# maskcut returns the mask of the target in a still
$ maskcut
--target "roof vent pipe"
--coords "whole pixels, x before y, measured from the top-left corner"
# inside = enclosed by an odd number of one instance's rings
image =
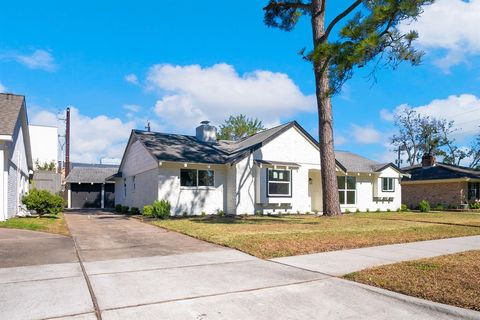
[[[214,143],[217,141],[217,130],[215,126],[211,126],[209,121],[201,121],[201,125],[196,128],[196,139],[203,142]]]

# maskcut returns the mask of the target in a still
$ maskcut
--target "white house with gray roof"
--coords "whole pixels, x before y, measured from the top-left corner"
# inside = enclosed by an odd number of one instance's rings
[[[126,206],[142,208],[156,200],[168,200],[172,206],[172,214],[180,215],[212,214],[222,210],[227,214],[253,214],[259,211],[265,213],[301,213],[322,211],[322,188],[318,142],[297,123],[293,121],[236,141],[216,140],[216,128],[204,122],[197,128],[195,136],[160,133],[136,130],[132,131],[120,165],[119,171],[115,178],[115,202]],[[401,206],[401,192],[399,182],[402,172],[392,164],[382,164],[348,152],[337,153],[337,170],[342,211],[391,210],[395,210]]]
[[[16,215],[21,209],[21,197],[28,192],[29,186],[29,175],[33,168],[29,134],[27,113],[24,96],[11,94],[0,93],[0,222]]]

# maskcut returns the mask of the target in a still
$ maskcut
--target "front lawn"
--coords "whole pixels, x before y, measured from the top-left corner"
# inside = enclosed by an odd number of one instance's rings
[[[59,213],[57,216],[51,215],[45,215],[41,217],[16,218],[12,218],[2,222],[0,222],[0,228],[5,228],[24,229],[36,231],[40,231],[59,234],[65,235],[69,236],[69,232],[64,219],[63,213]]]
[[[426,259],[404,262],[373,268],[350,274],[345,276],[347,279],[413,296],[438,302],[475,310],[480,311],[480,251],[470,251]]]
[[[267,216],[231,217],[196,217],[181,219],[160,220],[152,221],[154,225],[186,234],[190,236],[240,250],[261,258],[270,258],[362,247],[398,243],[454,237],[480,235],[480,215],[467,213],[356,213],[333,217],[319,217],[312,215]]]

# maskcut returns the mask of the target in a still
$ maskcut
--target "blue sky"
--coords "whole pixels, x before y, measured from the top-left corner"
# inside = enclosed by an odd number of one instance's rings
[[[120,157],[131,128],[143,128],[148,118],[156,130],[193,134],[195,123],[206,118],[217,124],[228,115],[242,113],[257,117],[271,125],[295,119],[316,137],[317,117],[313,98],[314,86],[311,67],[295,53],[303,47],[311,48],[311,33],[308,19],[303,19],[294,31],[289,33],[265,27],[262,9],[267,0],[238,2],[226,1],[137,1],[133,2],[101,1],[64,2],[10,1],[3,4],[0,13],[0,90],[26,95],[31,123],[56,125],[55,114],[68,105],[73,106],[73,157],[75,161],[95,162],[101,156]],[[459,130],[457,138],[464,145],[478,130],[476,119],[480,120],[480,40],[477,34],[480,24],[475,14],[480,8],[480,1],[440,0],[425,12],[418,22],[405,28],[416,28],[420,33],[418,47],[427,52],[423,64],[418,67],[403,65],[396,70],[387,69],[379,71],[375,83],[368,79],[369,68],[360,69],[333,101],[337,148],[353,151],[380,161],[394,161],[393,154],[389,149],[388,139],[393,129],[391,118],[397,107],[405,103],[422,112],[456,120]],[[348,1],[330,2],[329,17],[348,5]]]

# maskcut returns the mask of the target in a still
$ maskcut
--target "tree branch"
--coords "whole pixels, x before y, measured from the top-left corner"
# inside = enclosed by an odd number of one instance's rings
[[[349,14],[363,2],[362,0],[356,0],[356,1],[333,19],[327,27],[325,31],[325,32],[320,39],[319,43],[321,43],[325,41],[328,37],[330,33],[337,23],[340,21]]]
[[[293,3],[287,2],[282,2],[270,1],[268,5],[263,8],[263,10],[267,10],[272,9],[276,7],[280,7],[289,9],[291,8],[295,8],[310,9],[311,5],[310,4],[306,4],[300,1],[300,2]]]

